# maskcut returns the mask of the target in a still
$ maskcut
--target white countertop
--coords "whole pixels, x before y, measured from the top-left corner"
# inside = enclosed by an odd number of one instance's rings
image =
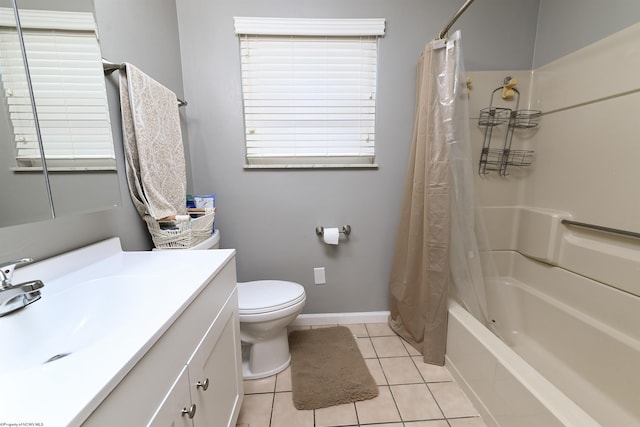
[[[16,270],[13,283],[39,279],[43,281],[42,298],[29,306],[0,319],[0,425],[27,423],[49,427],[80,425],[115,387],[210,281],[234,256],[234,250],[122,252],[119,239],[114,238]],[[69,352],[69,356],[43,364],[52,355]]]

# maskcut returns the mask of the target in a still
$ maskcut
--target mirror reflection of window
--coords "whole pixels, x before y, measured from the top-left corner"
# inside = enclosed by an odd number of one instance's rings
[[[4,227],[53,219],[53,212],[51,207],[46,179],[42,171],[35,171],[17,174],[12,171],[16,164],[16,145],[13,129],[14,125],[10,117],[9,106],[6,101],[7,89],[5,82],[0,78],[0,201],[0,227]],[[1,0],[4,7],[0,7],[0,12],[8,7],[11,14],[8,20],[2,20],[0,30],[0,46],[11,44],[17,47],[18,57],[12,58],[5,56],[4,52],[0,52],[0,67],[13,67],[14,74],[23,84],[26,92],[26,79],[24,66],[20,49],[20,41],[13,14],[13,9],[6,0]],[[31,103],[20,107],[26,112],[27,119],[23,120],[22,126],[34,126]],[[11,87],[18,88],[17,82],[11,82]],[[11,105],[12,110],[17,109],[18,105]]]
[[[48,171],[116,170],[114,153],[96,24],[92,13],[21,9],[19,13],[36,107]],[[42,166],[30,105],[29,95],[22,65],[22,57],[19,46],[14,43],[4,43],[4,22],[13,20],[13,10],[0,9],[0,56],[11,60],[0,61],[0,71],[4,88],[5,99],[8,105],[16,144],[16,170],[31,170]]]

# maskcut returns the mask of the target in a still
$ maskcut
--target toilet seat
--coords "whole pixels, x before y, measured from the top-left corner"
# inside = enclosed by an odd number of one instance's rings
[[[239,315],[253,315],[269,313],[287,308],[296,305],[306,299],[304,287],[297,283],[277,280],[260,280],[236,284],[238,288]]]

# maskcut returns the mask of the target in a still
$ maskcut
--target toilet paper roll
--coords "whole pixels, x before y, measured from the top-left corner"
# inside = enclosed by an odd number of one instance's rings
[[[333,245],[338,245],[339,243],[339,229],[337,228],[324,228],[323,239],[326,244]]]

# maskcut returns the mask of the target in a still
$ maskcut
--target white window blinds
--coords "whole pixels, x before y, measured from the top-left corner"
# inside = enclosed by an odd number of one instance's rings
[[[87,169],[111,169],[115,167],[115,160],[101,58],[94,19],[91,13],[20,10],[21,24],[44,149],[48,166]],[[19,166],[40,166],[40,156],[22,57],[15,29],[2,26],[0,30],[0,66],[3,88],[16,141],[16,158]],[[7,19],[3,12],[2,21]]]
[[[384,34],[384,19],[350,20],[328,20],[248,18],[236,18],[236,31],[240,36],[240,44],[245,123],[246,161],[248,166],[256,165],[280,167],[327,166],[370,166],[375,164],[375,122],[377,55],[377,36]]]

